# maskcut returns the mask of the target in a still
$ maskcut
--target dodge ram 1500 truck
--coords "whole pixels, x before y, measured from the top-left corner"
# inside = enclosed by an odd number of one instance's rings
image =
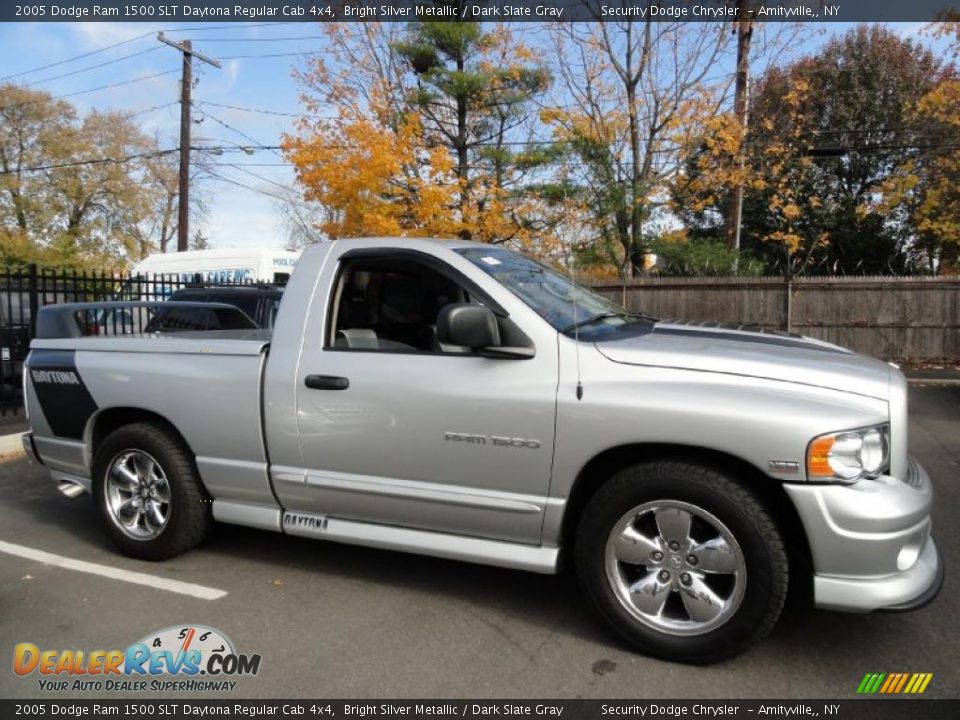
[[[931,533],[932,483],[924,469],[907,455],[907,383],[896,367],[811,338],[711,324],[661,321],[622,309],[550,268],[507,249],[458,241],[390,238],[336,241],[304,252],[285,291],[273,329],[106,337],[62,337],[57,307],[44,308],[26,365],[25,389],[31,428],[24,445],[68,495],[91,491],[106,530],[122,551],[137,558],[166,559],[201,543],[215,520],[292,534],[551,574],[568,558],[587,595],[614,628],[646,653],[681,661],[710,662],[739,652],[773,628],[791,584],[823,608],[852,611],[907,610],[929,603],[942,586],[943,570]]]

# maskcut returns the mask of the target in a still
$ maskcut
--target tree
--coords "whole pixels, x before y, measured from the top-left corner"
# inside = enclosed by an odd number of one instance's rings
[[[47,93],[10,85],[0,86],[0,254],[5,262],[39,261],[68,267],[115,266],[143,257],[155,247],[150,227],[163,197],[163,181],[154,170],[168,153],[157,146],[156,140],[143,135],[127,115],[93,112],[81,119],[69,103],[51,98]]]
[[[63,137],[63,130],[75,123],[76,115],[72,106],[63,101],[55,101],[46,94],[11,85],[0,86],[0,200],[0,225],[4,234],[5,244],[25,249],[53,220],[53,208],[46,200],[37,179],[45,171],[36,169],[64,162],[70,155],[67,138]]]
[[[960,150],[955,142],[960,130],[960,81],[954,72],[948,72],[935,87],[920,98],[910,113],[911,121],[918,124],[926,145],[899,166],[885,184],[883,198],[877,205],[881,211],[901,206],[905,209],[914,233],[911,244],[912,259],[918,268],[931,273],[955,273],[960,271]],[[951,53],[955,59],[960,53],[960,22],[955,10],[945,16],[950,20],[932,25],[932,35],[951,40]]]
[[[557,25],[553,32],[554,54],[559,60],[556,71],[562,85],[562,100],[545,109],[540,117],[553,128],[555,139],[568,145],[582,165],[579,179],[581,200],[592,210],[595,222],[593,244],[603,247],[605,256],[617,251],[623,276],[642,272],[647,243],[644,237],[644,224],[662,202],[663,183],[677,170],[676,135],[692,115],[717,113],[730,81],[710,89],[708,77],[727,45],[726,24],[659,22],[649,18],[643,22],[631,21]]]
[[[466,239],[473,237],[491,242],[513,240],[524,228],[522,199],[519,194],[511,198],[511,189],[522,185],[523,179],[531,169],[548,161],[551,155],[544,148],[516,151],[511,149],[511,132],[524,125],[531,116],[531,101],[548,88],[550,76],[526,46],[515,41],[510,31],[502,24],[487,33],[478,22],[422,22],[411,25],[408,36],[395,47],[416,76],[416,86],[410,100],[421,116],[428,143],[446,146],[455,160],[454,171],[457,182],[457,205],[463,225],[459,234]],[[508,209],[511,199],[520,200]],[[462,9],[463,3],[453,3]]]
[[[661,235],[651,240],[650,247],[657,260],[651,269],[655,274],[666,276],[756,276],[762,274],[763,263],[740,253],[726,245],[723,241],[687,237],[685,231],[676,231]]]
[[[330,238],[385,235],[455,235],[460,227],[450,210],[454,203],[454,184],[451,179],[449,158],[442,148],[428,148],[424,142],[418,114],[409,113],[397,127],[376,114],[371,117],[342,106],[338,122],[314,127],[309,137],[286,140],[285,150],[295,166],[298,180],[304,188],[304,199],[319,203],[325,210],[325,219],[319,227]]]
[[[191,239],[189,249],[192,250],[206,250],[212,247],[207,236],[200,230],[196,230]]]
[[[137,225],[131,230],[138,247],[137,253],[143,258],[155,251],[166,253],[172,240],[176,239],[178,228],[179,184],[178,154],[170,153],[143,159],[143,172],[145,181],[148,187],[152,188],[151,197],[153,209],[144,223]],[[199,214],[204,207],[201,193],[195,191],[191,193],[192,201],[191,212]],[[158,137],[153,143],[159,148],[160,144]]]
[[[533,54],[502,25],[486,30],[479,23],[457,22],[449,23],[415,23],[398,30],[396,25],[325,26],[331,53],[299,73],[307,111],[297,136],[285,138],[286,152],[297,168],[305,199],[320,202],[327,219],[320,226],[331,237],[388,232],[449,235],[534,248],[541,246],[558,218],[550,209],[552,187],[540,173],[553,157],[551,150],[531,141],[532,100],[548,86],[550,76],[534,60]],[[334,108],[337,121],[311,119],[320,107]]]
[[[798,274],[807,269],[826,240],[818,234],[815,219],[823,204],[811,184],[813,161],[810,156],[811,140],[797,120],[809,100],[809,83],[801,76],[782,88],[780,112],[782,129],[776,133],[773,118],[763,118],[750,136],[735,113],[726,113],[710,118],[687,139],[689,146],[685,168],[674,178],[671,189],[673,208],[685,222],[691,240],[708,243],[717,242],[729,235],[722,212],[729,207],[730,198],[739,186],[747,191],[745,206],[754,224],[763,228],[763,234],[753,238],[754,248],[761,248],[768,266],[788,274]]]
[[[918,164],[918,192],[911,205],[913,222],[919,236],[917,245],[928,271],[957,273],[960,269],[960,151],[953,145],[925,158],[924,162]],[[955,138],[960,132],[960,81],[950,80],[943,83],[922,98],[918,105],[918,114],[942,131],[938,135]]]
[[[138,182],[142,165],[139,159],[155,151],[149,140],[131,123],[120,114],[92,112],[84,118],[78,127],[65,129],[63,134],[71,145],[70,154],[77,164],[58,169],[47,177],[48,200],[58,212],[49,230],[53,234],[49,241],[70,264],[81,263],[83,258],[137,257],[143,249],[133,241],[132,230],[151,212],[153,189]],[[81,164],[85,158],[109,158],[117,161]]]
[[[803,57],[784,68],[770,70],[759,80],[751,107],[751,131],[745,138],[746,183],[742,246],[767,259],[769,269],[790,274],[817,267],[842,272],[903,272],[909,270],[916,228],[905,204],[890,201],[890,180],[921,156],[927,137],[912,108],[945,77],[946,69],[931,51],[880,26],[860,26],[826,44],[818,54]],[[715,209],[726,207],[727,192],[736,184],[729,176],[729,164],[716,155],[713,179],[707,173],[701,186],[712,185],[704,212],[687,216],[694,234],[714,235],[717,228]],[[687,179],[695,177],[702,168],[688,167]]]

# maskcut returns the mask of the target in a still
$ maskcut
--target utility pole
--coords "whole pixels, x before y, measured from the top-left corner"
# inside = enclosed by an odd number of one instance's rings
[[[178,233],[177,248],[178,252],[187,251],[189,246],[189,187],[191,127],[192,58],[195,57],[219,69],[221,65],[218,61],[193,50],[191,40],[184,40],[178,43],[165,37],[163,32],[159,32],[157,38],[161,42],[175,48],[182,53],[182,61],[180,137],[179,193],[178,212]]]
[[[736,22],[737,30],[737,60],[735,80],[734,113],[741,130],[741,145],[738,160],[738,168],[742,171],[745,165],[744,146],[748,124],[749,94],[749,55],[753,29],[752,16],[749,12],[749,0],[735,0],[739,18]],[[729,245],[735,250],[739,250],[740,244],[744,187],[742,181],[738,181],[733,190],[727,215],[727,232]]]

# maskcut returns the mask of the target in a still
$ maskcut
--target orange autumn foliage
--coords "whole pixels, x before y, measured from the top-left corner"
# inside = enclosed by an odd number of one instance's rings
[[[413,112],[407,114],[394,128],[378,121],[375,115],[354,114],[344,110],[336,123],[316,128],[305,136],[285,139],[284,150],[293,163],[306,200],[317,202],[327,210],[320,229],[332,239],[355,236],[397,235],[402,236],[454,236],[461,230],[451,209],[454,205],[457,185],[451,172],[452,164],[444,148],[425,147],[419,116]]]

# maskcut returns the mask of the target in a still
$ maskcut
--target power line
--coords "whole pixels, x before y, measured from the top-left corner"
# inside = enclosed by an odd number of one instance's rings
[[[250,59],[263,58],[261,59],[301,56],[314,56],[328,53],[330,51],[303,51],[296,52],[269,54],[251,54],[228,56],[222,56],[222,60],[246,59]]]
[[[9,79],[18,77],[65,64],[101,53],[111,49],[131,43],[149,36],[154,32],[147,32],[129,39],[112,44],[99,49],[88,52],[59,61],[19,72],[2,77],[0,81],[4,81]]]
[[[283,158],[282,154],[273,148],[269,148],[262,143],[243,132],[232,126],[203,109],[198,107],[197,109],[203,113],[204,117],[208,117],[227,129],[237,134],[258,146],[264,149],[268,149],[279,157]]]
[[[34,172],[97,164],[121,164],[138,159],[145,159],[179,152],[179,147],[150,152],[134,154],[118,158],[104,157],[50,164],[0,171],[0,175]],[[192,146],[191,151],[213,154],[225,152],[276,151],[283,148],[278,145],[262,145],[243,135],[255,143],[251,145],[238,145],[226,143],[214,146]],[[216,162],[205,164],[205,167],[232,167],[238,169],[245,167],[291,167],[295,164],[288,162],[259,162],[243,163]],[[960,150],[960,143],[941,143],[937,144],[896,146],[901,149],[942,150]],[[874,148],[869,146],[843,148],[823,147],[813,147],[808,151],[817,152],[867,152],[873,149],[890,149],[889,146]],[[556,160],[546,165],[579,167],[592,166],[597,163],[569,160]],[[163,108],[178,103],[173,102],[130,113],[129,117]],[[250,172],[241,170],[262,180],[287,190],[295,189]],[[618,161],[609,164],[621,167],[626,167],[632,164],[628,161]],[[325,148],[346,147],[341,144],[326,144]]]
[[[0,170],[0,175],[18,174],[29,172],[38,172],[42,171],[100,164],[124,164],[139,159],[147,159],[179,152],[179,148],[174,148],[143,153],[133,154],[118,158],[105,157],[59,163],[54,163],[24,168],[5,170]]]
[[[309,204],[297,197],[283,196],[256,187],[216,173],[210,173],[214,178],[232,185],[249,190],[280,201],[287,215],[309,235],[315,235],[315,231],[297,210],[297,206],[308,209],[313,209]],[[296,193],[294,189],[279,184],[238,167],[241,171],[254,176],[261,180],[271,183],[285,190]]]
[[[156,31],[150,31],[134,37],[52,63],[39,66],[1,77],[0,82],[56,67],[117,48],[154,35]],[[170,33],[193,32],[204,32],[216,30],[244,30],[262,27],[272,27],[297,24],[296,20],[276,23],[262,23],[238,25],[219,25],[197,26],[181,28],[172,28],[164,31]]]
[[[277,37],[255,38],[224,38],[208,37],[203,39],[205,43],[215,42],[234,43],[247,43],[252,42],[256,43],[263,42],[286,42],[306,40],[317,41],[323,39],[318,36],[295,36],[291,37]]]
[[[127,113],[123,113],[126,118],[130,118],[145,114],[172,106],[177,104],[176,100],[169,102],[140,110]]]
[[[165,33],[182,32],[202,32],[218,30],[243,30],[264,27],[277,27],[289,25],[299,25],[300,21],[286,21],[282,22],[270,22],[235,25],[208,25],[179,28],[173,28],[168,30],[164,30]]]
[[[245,169],[241,164],[223,163],[220,165],[225,165],[233,168],[245,174],[267,183],[268,183],[288,192],[299,193],[297,189],[291,186],[272,180],[252,171]]]
[[[279,150],[284,149],[279,145],[247,144],[240,144],[230,141],[213,138],[204,138],[203,140],[210,142],[218,143],[218,145],[210,146],[194,146],[190,149],[205,152],[212,152],[218,155],[220,151],[241,151],[249,153],[254,151],[267,150]]]
[[[225,166],[238,168],[243,167],[293,167],[295,163],[289,162],[245,162],[233,163],[221,162],[219,163],[215,162],[213,163],[205,163],[205,166],[211,166],[216,167]]]
[[[200,106],[209,106],[246,112],[287,117],[291,117],[298,118],[304,115],[301,113],[291,113],[257,108],[247,107],[204,101],[199,101]],[[336,119],[331,117],[321,119]]]
[[[0,107],[0,111],[37,104],[41,104],[53,100],[59,100],[83,94],[91,93],[144,81],[178,72],[180,72],[179,68],[169,70],[101,86],[56,96],[50,96],[39,99],[27,101],[19,103],[14,103]]]
[[[289,202],[292,198],[282,196],[256,187],[216,173],[209,173],[212,177],[219,180],[272,198],[285,202]]]
[[[29,87],[46,82],[50,82],[79,74],[104,67],[146,54],[154,52],[160,48],[156,47],[152,47],[147,49],[130,54],[121,57],[59,75],[50,77],[24,84],[22,87]]]
[[[122,164],[139,159],[149,159],[179,152],[180,148],[178,147],[128,155],[119,158],[111,157],[102,157],[33,166],[0,171],[0,175],[36,172],[100,164]],[[273,149],[279,146],[267,146],[252,148],[245,146],[224,145],[209,147],[195,146],[191,147],[191,151],[213,153],[267,149]],[[139,112],[148,112],[165,106],[157,106]],[[178,104],[174,102],[168,105]],[[216,162],[211,165],[218,165]],[[226,165],[232,164],[222,163]]]

